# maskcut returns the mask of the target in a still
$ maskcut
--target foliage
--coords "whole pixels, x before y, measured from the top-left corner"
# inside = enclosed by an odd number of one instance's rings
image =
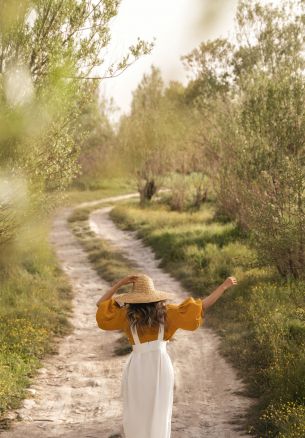
[[[119,74],[143,54],[149,53],[152,45],[138,39],[122,59],[109,64],[105,55],[111,36],[109,26],[110,21],[118,12],[119,0],[104,0],[100,1],[84,0],[55,1],[43,0],[27,1],[5,0],[1,2],[0,35],[0,167],[10,181],[16,178],[23,178],[28,204],[32,210],[48,206],[45,193],[65,189],[75,177],[79,170],[78,158],[85,135],[84,125],[81,121],[87,108],[95,102],[98,86],[98,80]],[[7,211],[10,211],[10,203],[0,197],[0,244],[14,238],[19,225],[12,221],[7,221]],[[96,66],[105,68],[102,76],[96,76]]]
[[[103,187],[107,181],[122,178],[126,173],[118,150],[115,129],[110,122],[109,115],[114,109],[113,103],[104,101],[100,102],[97,95],[93,102],[89,102],[83,109],[80,119],[80,124],[79,131],[85,134],[84,138],[79,141],[80,154],[78,160],[80,170],[76,178],[73,182],[72,187],[82,190],[96,190]]]
[[[171,170],[184,169],[192,154],[188,158],[187,135],[192,125],[187,123],[187,114],[181,104],[183,97],[183,86],[176,82],[172,82],[165,88],[161,75],[160,70],[152,66],[150,75],[145,74],[141,82],[133,95],[132,105],[130,114],[122,118],[118,134],[119,148],[122,157],[130,173],[137,177],[140,196],[142,202],[152,197],[147,189],[149,185],[156,185],[153,195],[161,183],[161,177]]]
[[[233,219],[251,234],[253,244],[258,251],[262,261],[274,264],[283,277],[303,278],[305,270],[304,227],[304,132],[305,120],[303,107],[304,95],[304,78],[302,73],[304,66],[303,42],[305,38],[303,22],[305,9],[302,2],[288,2],[278,7],[240,0],[236,17],[237,25],[234,41],[220,39],[203,44],[183,59],[195,77],[187,86],[186,95],[190,106],[196,108],[198,120],[198,142],[202,150],[207,173],[214,179],[219,209]]]
[[[182,211],[190,209],[199,209],[202,203],[208,200],[208,196],[212,191],[211,182],[204,174],[195,172],[189,175],[177,173],[172,173],[163,179],[163,184],[170,190],[167,196],[167,202],[173,210]]]
[[[305,407],[296,403],[292,402],[287,402],[285,403],[279,403],[276,405],[271,404],[262,415],[262,419],[267,422],[270,422],[275,425],[278,431],[277,436],[280,438],[302,438],[305,433]],[[266,436],[274,436],[267,432],[269,434]]]

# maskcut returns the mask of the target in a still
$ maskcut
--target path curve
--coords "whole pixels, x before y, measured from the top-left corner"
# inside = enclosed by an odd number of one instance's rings
[[[32,398],[26,399],[18,413],[21,421],[14,424],[10,430],[2,433],[3,438],[52,438],[56,437],[79,438],[107,438],[122,433],[122,405],[120,386],[123,369],[129,356],[115,356],[113,352],[114,343],[122,336],[118,331],[104,331],[97,328],[95,320],[95,302],[101,294],[109,285],[98,277],[89,262],[86,254],[68,226],[67,219],[73,209],[67,208],[58,212],[54,219],[51,240],[63,269],[69,277],[74,293],[72,323],[74,330],[59,343],[58,354],[46,358],[31,388]],[[250,436],[238,430],[238,421],[253,401],[239,394],[244,388],[242,382],[238,380],[235,372],[218,353],[219,338],[209,329],[203,326],[194,332],[177,331],[173,341],[168,343],[168,350],[173,362],[175,371],[175,389],[172,428],[172,438],[233,438]],[[152,251],[136,238],[134,232],[124,232],[118,229],[109,218],[109,212],[112,206],[94,211],[90,216],[90,226],[97,234],[110,241],[126,254],[142,270],[151,275],[157,287],[165,288],[176,293],[178,302],[188,295],[174,279],[160,269]],[[108,203],[128,199],[136,194],[130,194],[106,198],[101,202]],[[81,203],[79,207],[99,205],[101,201]]]
[[[238,431],[240,420],[254,400],[241,395],[245,390],[245,386],[242,381],[238,379],[235,371],[219,353],[219,347],[220,339],[214,332],[204,326],[193,332],[182,330],[177,331],[172,341],[168,342],[168,351],[171,357],[175,371],[175,388],[172,427],[172,438],[230,438],[250,436],[242,431]],[[178,281],[158,267],[159,262],[151,248],[143,244],[142,240],[137,238],[135,231],[122,231],[113,222],[109,216],[112,206],[93,211],[90,216],[89,224],[92,231],[109,242],[143,272],[151,276],[157,289],[167,290],[176,294],[176,299],[169,301],[178,303],[191,295],[184,290]]]

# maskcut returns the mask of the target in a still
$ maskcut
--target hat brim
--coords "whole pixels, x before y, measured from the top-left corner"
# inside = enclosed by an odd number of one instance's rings
[[[137,293],[130,292],[116,295],[114,299],[119,302],[122,303],[144,303],[155,302],[168,299],[173,299],[176,295],[172,293],[161,291],[156,290],[153,294]]]

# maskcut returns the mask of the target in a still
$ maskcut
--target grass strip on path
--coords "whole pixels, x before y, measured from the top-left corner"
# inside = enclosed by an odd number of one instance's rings
[[[88,258],[98,275],[103,279],[111,283],[130,274],[130,270],[137,270],[136,266],[132,265],[130,261],[120,253],[114,249],[112,245],[99,237],[93,232],[91,230],[88,222],[90,213],[95,210],[101,207],[105,207],[106,203],[101,203],[100,207],[96,205],[92,207],[78,208],[74,210],[68,221],[73,232],[78,239],[84,250],[88,253]],[[113,352],[118,355],[122,355],[129,354],[132,349],[126,336],[122,335],[118,340]]]

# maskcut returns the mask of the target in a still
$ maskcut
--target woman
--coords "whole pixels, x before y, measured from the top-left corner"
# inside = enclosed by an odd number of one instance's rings
[[[98,300],[96,318],[99,328],[106,330],[123,330],[126,334],[132,347],[132,351],[124,368],[121,388],[123,399],[123,425],[126,438],[169,438],[171,433],[171,424],[174,382],[174,372],[171,360],[166,349],[166,343],[173,335],[177,329],[196,330],[203,322],[204,311],[218,300],[225,290],[238,283],[234,277],[229,277],[207,297],[202,299],[189,297],[179,304],[165,304],[166,300],[174,298],[174,294],[155,289],[152,279],[144,274],[136,274],[125,277],[116,283]],[[118,294],[115,299],[111,297],[120,287],[133,282],[133,287],[131,291],[123,294]]]

